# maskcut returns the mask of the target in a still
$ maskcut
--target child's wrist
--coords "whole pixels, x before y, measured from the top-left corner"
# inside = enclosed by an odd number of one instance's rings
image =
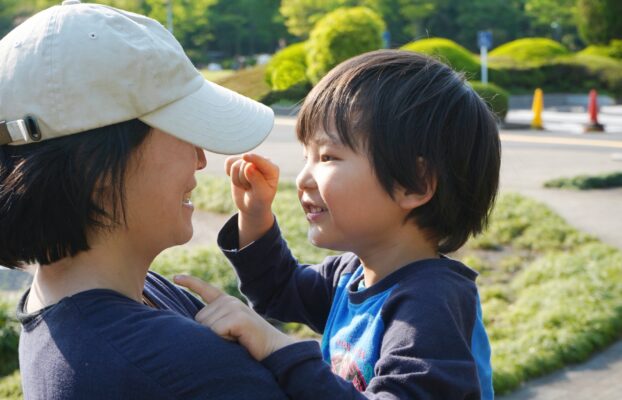
[[[240,211],[238,217],[238,224],[241,229],[252,229],[267,230],[273,225],[274,219],[271,209],[269,209],[259,212],[252,213]]]
[[[240,249],[245,247],[249,244],[265,235],[272,227],[274,223],[274,217],[270,209],[269,211],[259,214],[254,214],[250,215],[247,213],[240,212],[238,218],[239,244]]]
[[[296,343],[296,340],[285,334],[279,331],[278,333],[271,336],[272,337],[271,346],[263,357],[257,360],[262,361],[269,356],[277,351],[282,349],[295,343]]]

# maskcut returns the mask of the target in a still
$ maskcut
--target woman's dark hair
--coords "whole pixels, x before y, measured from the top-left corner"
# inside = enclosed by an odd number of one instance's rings
[[[130,156],[144,140],[149,133],[150,127],[139,120],[128,121],[42,142],[16,146],[1,146],[0,151],[4,153],[0,160],[0,264],[13,269],[25,263],[49,264],[89,249],[87,234],[94,229],[109,229],[125,223],[125,174]]]
[[[298,117],[297,136],[304,145],[322,130],[353,150],[366,153],[381,185],[392,196],[397,185],[416,193],[423,193],[429,185],[436,183],[436,190],[431,200],[420,207],[413,209],[406,219],[413,219],[418,227],[428,232],[442,253],[454,251],[463,245],[471,234],[479,233],[486,225],[498,188],[501,149],[496,120],[486,105],[460,75],[444,64],[429,57],[409,51],[381,50],[354,57],[337,66],[316,85],[306,98]]]

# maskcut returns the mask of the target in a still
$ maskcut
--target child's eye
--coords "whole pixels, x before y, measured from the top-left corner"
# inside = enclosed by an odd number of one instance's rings
[[[330,155],[324,154],[320,156],[320,160],[321,162],[325,162],[334,161],[335,159],[336,158]]]

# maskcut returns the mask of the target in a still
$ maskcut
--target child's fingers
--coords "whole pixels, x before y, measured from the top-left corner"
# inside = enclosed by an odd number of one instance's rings
[[[245,162],[241,158],[240,160],[235,161],[231,167],[230,174],[232,182],[234,186],[242,188],[246,190],[250,189],[250,185],[245,177],[243,177],[243,170]]]
[[[231,156],[226,159],[224,165],[225,171],[228,176],[231,176],[231,168],[234,163],[238,160],[242,158],[243,157],[239,155],[237,156]]]
[[[225,316],[234,312],[233,308],[234,304],[230,301],[227,301],[229,296],[221,296],[209,304],[208,304],[198,312],[195,316],[195,320],[205,326],[211,327],[215,321]]]
[[[231,332],[233,328],[232,321],[225,318],[221,318],[212,325],[210,327],[215,333],[223,338],[229,340],[236,341],[239,339],[232,335]]]
[[[241,160],[241,164],[238,171],[239,176],[238,177],[240,184],[247,190],[251,189],[251,185],[246,175],[246,174],[245,170],[250,167],[251,167],[251,165],[243,160]]]
[[[174,278],[174,282],[179,285],[183,286],[191,290],[196,293],[208,304],[213,302],[225,293],[221,291],[221,290],[198,278],[192,276],[184,275],[176,275]]]
[[[263,175],[266,180],[271,180],[278,179],[279,175],[279,167],[266,158],[253,153],[247,153],[242,156],[242,159],[247,162],[252,163],[257,170]]]
[[[240,331],[239,327],[245,323],[247,314],[243,309],[244,305],[238,300],[230,296],[222,296],[214,302],[207,305],[197,313],[194,319],[202,325],[211,329],[219,335],[228,340],[237,340]]]

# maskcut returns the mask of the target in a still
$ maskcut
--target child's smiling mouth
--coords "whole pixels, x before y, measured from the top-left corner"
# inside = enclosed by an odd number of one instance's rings
[[[316,222],[320,218],[328,211],[326,207],[319,206],[312,202],[311,201],[301,200],[301,204],[306,215],[308,222]]]

